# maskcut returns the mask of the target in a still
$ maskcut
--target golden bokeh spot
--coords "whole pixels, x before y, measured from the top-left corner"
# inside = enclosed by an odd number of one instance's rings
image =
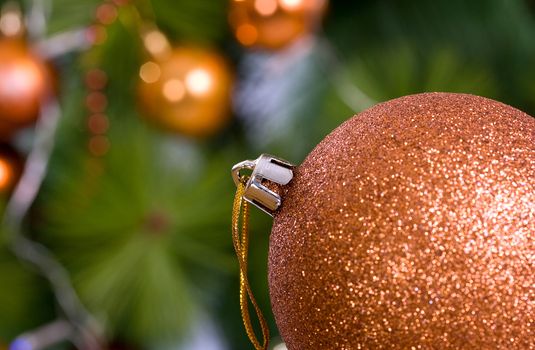
[[[296,10],[302,7],[303,3],[303,0],[279,0],[281,7],[288,11],[291,11]]]
[[[144,35],[143,39],[144,45],[148,52],[152,55],[156,57],[161,56],[170,51],[170,45],[167,39],[164,34],[159,31],[155,30],[151,30]]]
[[[277,0],[255,0],[254,6],[256,11],[261,15],[264,16],[270,16],[274,14],[277,10],[278,4],[277,5]]]
[[[166,81],[162,88],[162,92],[165,98],[171,102],[178,102],[184,98],[186,90],[182,81],[178,79],[171,79]]]
[[[153,83],[159,80],[159,79],[161,75],[161,70],[158,64],[154,63],[156,62],[149,61],[142,65],[139,72],[139,75],[142,80],[147,83]]]
[[[211,88],[213,84],[213,79],[210,73],[206,70],[202,68],[198,68],[191,71],[187,74],[185,79],[186,87],[189,92],[194,95],[199,96],[206,94]]]
[[[258,32],[256,28],[252,25],[248,23],[247,23],[240,25],[236,30],[236,36],[239,42],[243,45],[248,46],[252,45],[257,42],[258,36]]]
[[[22,21],[20,13],[15,11],[11,11],[13,12],[8,12],[2,15],[0,19],[0,31],[6,36],[14,36],[19,35],[22,31],[23,27],[22,25]]]

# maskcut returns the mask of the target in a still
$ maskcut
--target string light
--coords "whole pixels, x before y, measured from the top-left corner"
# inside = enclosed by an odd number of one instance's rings
[[[85,82],[88,88],[94,90],[100,90],[104,89],[108,81],[107,76],[105,72],[97,68],[93,68],[95,69],[90,69],[86,74],[85,78]]]
[[[86,98],[86,105],[89,111],[93,113],[102,113],[106,109],[107,103],[107,98],[105,94],[100,91],[90,91]]]
[[[87,123],[87,127],[90,134],[87,147],[91,155],[95,157],[102,157],[107,154],[111,146],[110,141],[106,134],[110,127],[109,119],[105,113],[108,105],[108,100],[105,91],[108,81],[107,73],[98,68],[92,68],[87,71],[85,81],[87,90],[86,103],[86,107],[89,114]],[[115,22],[120,14],[118,8],[125,5],[129,2],[116,0],[112,2],[105,2],[99,5],[95,12],[95,18],[96,24],[92,25],[91,33],[94,45],[100,45],[106,42],[107,38],[107,27]],[[151,64],[142,66],[139,74],[148,80],[158,80],[158,73]],[[151,42],[154,47],[154,39],[149,38],[146,42]]]
[[[95,16],[100,23],[104,25],[109,25],[113,23],[117,18],[118,16],[118,12],[116,6],[110,3],[105,3],[103,4],[102,4],[97,7]]]
[[[103,135],[95,135],[90,138],[88,146],[90,152],[93,156],[100,157],[104,156],[108,151],[110,147],[110,143],[107,137]]]
[[[108,130],[109,126],[109,121],[107,117],[103,114],[92,114],[88,119],[88,128],[91,132],[91,133],[99,135],[105,134]]]

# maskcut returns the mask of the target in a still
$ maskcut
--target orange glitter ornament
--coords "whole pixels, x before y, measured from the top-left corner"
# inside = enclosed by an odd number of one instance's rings
[[[279,49],[291,43],[300,37],[311,32],[318,23],[325,11],[326,7],[326,0],[232,0],[230,9],[229,20],[238,41],[245,46],[255,46],[270,49]]]
[[[35,122],[38,115],[40,105],[43,100],[53,89],[51,75],[50,71],[45,63],[41,59],[31,52],[25,42],[19,39],[10,39],[4,38],[0,40],[0,137],[6,137],[19,128],[24,127]]]
[[[230,98],[232,83],[232,77],[226,62],[218,55],[210,51],[198,48],[172,48],[169,53],[142,64],[139,74],[140,79],[138,88],[141,106],[145,113],[146,118],[165,129],[191,136],[206,136],[215,133],[228,121],[230,114]]]
[[[289,350],[326,349],[530,349],[534,347],[533,327],[535,308],[533,301],[535,223],[535,119],[507,105],[481,97],[458,94],[435,93],[408,96],[377,105],[344,123],[321,142],[295,171],[293,180],[281,189],[282,205],[275,213],[269,253],[269,283],[273,311],[281,334]]]

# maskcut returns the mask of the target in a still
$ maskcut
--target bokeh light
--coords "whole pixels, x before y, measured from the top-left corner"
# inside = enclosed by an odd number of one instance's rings
[[[185,89],[184,84],[181,80],[177,79],[171,79],[167,81],[166,81],[163,86],[163,95],[171,102],[177,102],[181,100],[185,95]]]
[[[145,63],[141,66],[139,74],[141,79],[147,83],[153,83],[157,81],[160,77],[161,74],[161,70],[159,66],[154,62],[150,61]]]
[[[200,96],[205,94],[209,91],[212,86],[213,82],[213,78],[208,71],[202,68],[194,69],[188,73],[185,78],[186,88],[187,86],[188,91],[194,95]]]

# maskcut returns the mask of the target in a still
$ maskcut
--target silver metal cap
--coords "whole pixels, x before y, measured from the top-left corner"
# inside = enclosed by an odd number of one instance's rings
[[[250,203],[253,204],[268,214],[273,216],[273,212],[277,210],[281,204],[281,196],[268,188],[263,183],[264,179],[281,185],[286,185],[293,179],[293,165],[286,161],[267,154],[263,154],[255,160],[246,160],[235,165],[232,169],[232,176],[236,186],[244,179],[240,173],[241,170],[251,170],[252,172],[246,184],[243,198]]]

